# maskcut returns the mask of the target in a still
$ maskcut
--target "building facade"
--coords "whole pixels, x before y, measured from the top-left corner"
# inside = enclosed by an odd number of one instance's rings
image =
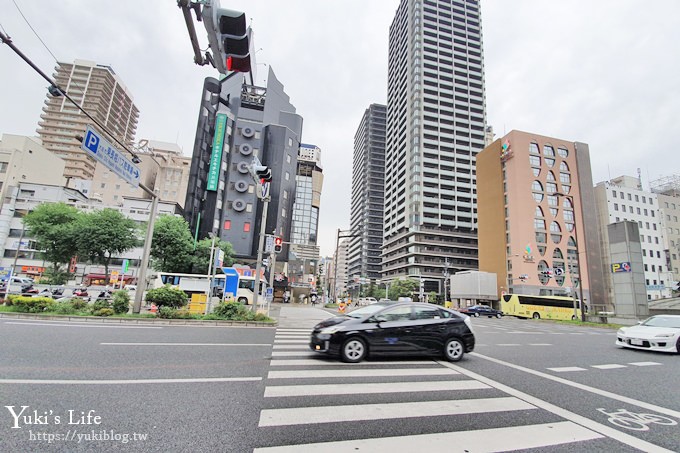
[[[661,214],[664,251],[666,258],[666,267],[671,273],[672,281],[676,282],[680,282],[680,175],[673,175],[654,180],[650,182],[651,191],[657,195]],[[667,281],[665,281],[666,286],[674,286]]]
[[[508,293],[535,295],[568,295],[583,298],[588,306],[599,311],[604,311],[608,301],[605,293],[594,203],[588,145],[519,131],[513,131],[491,144],[477,156],[479,223],[479,270],[497,274],[499,294]]]
[[[646,290],[647,300],[654,300],[669,297],[671,293],[670,284],[672,280],[671,268],[667,263],[666,247],[664,240],[663,214],[660,209],[660,204],[656,193],[644,190],[640,178],[628,176],[621,176],[607,181],[599,182],[595,189],[596,200],[599,216],[599,225],[601,233],[604,262],[607,278],[611,282],[608,286],[613,295],[614,288],[612,266],[613,262],[610,257],[610,242],[607,230],[609,224],[627,221],[635,222],[638,226],[639,237]],[[640,269],[631,269],[636,271]]]
[[[134,141],[139,116],[139,112],[133,101],[133,97],[120,78],[111,67],[84,60],[76,60],[72,63],[58,62],[53,77],[58,86],[116,136],[114,137],[130,147]],[[68,178],[90,179],[94,177],[96,161],[81,150],[81,144],[76,135],[84,136],[87,125],[91,124],[96,127],[79,109],[63,96],[54,96],[48,93],[39,124],[38,133],[45,148],[60,156],[66,163],[63,175]]]
[[[361,277],[377,281],[380,277],[382,263],[381,252],[383,237],[383,218],[385,195],[385,159],[386,105],[372,104],[364,113],[354,138],[354,147],[350,219],[350,231],[357,236],[350,239],[348,262],[348,272],[351,277]]]
[[[208,77],[204,84],[185,206],[185,216],[191,227],[201,239],[212,233],[232,244],[236,257],[245,262],[256,259],[264,204],[258,198],[256,185],[250,172],[254,157],[271,169],[272,177],[268,192],[270,200],[266,217],[265,232],[282,237],[284,242],[283,252],[278,255],[277,269],[286,261],[290,242],[298,153],[302,128],[302,118],[295,113],[295,109],[270,66],[265,88],[245,84],[243,74],[234,73],[220,81]]]
[[[318,146],[307,144],[301,144],[299,148],[296,177],[295,200],[293,207],[293,215],[290,251],[288,259],[288,279],[291,284],[297,284],[313,289],[317,287],[317,279],[320,256],[320,249],[318,245],[318,225],[323,183],[323,170],[320,162],[321,158],[321,151]]]
[[[450,273],[478,268],[475,157],[484,147],[486,118],[480,1],[453,2],[446,0],[402,0],[390,27],[389,40],[384,222],[382,279],[385,283],[398,278],[423,278],[426,292],[444,290],[444,271],[448,257]]]

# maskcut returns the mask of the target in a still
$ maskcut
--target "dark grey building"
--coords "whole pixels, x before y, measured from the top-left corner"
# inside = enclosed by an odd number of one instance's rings
[[[242,74],[234,73],[222,80],[207,78],[204,85],[185,208],[186,216],[193,232],[198,231],[198,239],[207,237],[209,232],[215,232],[221,239],[231,243],[238,258],[247,261],[256,257],[263,206],[256,193],[256,187],[248,168],[255,156],[271,169],[273,178],[269,190],[271,199],[265,226],[266,233],[280,235],[287,243],[290,237],[298,151],[302,129],[302,118],[298,115],[273,71],[270,67],[266,87],[246,85]],[[287,256],[287,246],[278,259]]]
[[[348,262],[348,275],[351,283],[354,277],[361,277],[376,280],[380,279],[381,263],[381,250],[383,239],[383,213],[385,197],[385,142],[387,106],[378,104],[373,104],[365,111],[354,138],[354,147],[350,223],[350,231],[357,236],[350,238]]]
[[[446,264],[448,258],[450,273],[478,268],[477,255],[468,253],[477,246],[477,230],[475,157],[485,147],[485,94],[480,5],[478,0],[455,1],[447,0],[401,0],[390,29],[389,36],[386,157],[385,162],[385,196],[382,279],[387,282],[403,277],[424,279],[426,292],[437,291],[443,294]]]

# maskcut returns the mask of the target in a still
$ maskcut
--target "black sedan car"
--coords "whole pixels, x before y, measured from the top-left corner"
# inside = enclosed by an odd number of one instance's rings
[[[444,355],[448,361],[460,361],[465,352],[471,352],[475,345],[475,338],[469,318],[458,313],[433,304],[406,302],[379,302],[355,310],[345,315],[330,318],[316,325],[310,338],[310,347],[313,351],[338,356],[345,362],[358,363],[369,355]]]
[[[459,311],[469,316],[479,317],[480,316],[494,317],[501,318],[503,314],[502,311],[492,308],[486,305],[472,305],[474,306],[464,307],[459,310]]]

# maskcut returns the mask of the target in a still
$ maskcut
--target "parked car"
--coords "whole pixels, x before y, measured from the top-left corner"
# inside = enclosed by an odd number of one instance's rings
[[[422,303],[379,302],[357,309],[345,315],[330,318],[316,325],[313,330],[310,341],[310,347],[313,351],[339,357],[346,362],[356,363],[372,355],[444,355],[447,360],[455,362],[461,360],[464,354],[473,350],[476,343],[471,323],[468,317],[436,305]]]
[[[618,330],[615,344],[620,347],[665,352],[674,352],[680,354],[680,315],[657,315],[649,318],[632,327],[623,327]]]
[[[486,305],[472,305],[474,306],[464,307],[459,309],[459,312],[472,316],[477,317],[482,316],[502,318],[503,312],[499,310],[490,307]]]

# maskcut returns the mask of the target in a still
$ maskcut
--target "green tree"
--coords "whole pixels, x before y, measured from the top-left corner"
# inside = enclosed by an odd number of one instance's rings
[[[212,240],[211,238],[206,238],[197,242],[196,249],[194,252],[192,260],[193,264],[192,268],[192,272],[200,274],[207,274],[208,272],[211,252]],[[223,267],[229,267],[233,265],[235,261],[234,256],[234,251],[231,243],[215,239],[215,250],[220,249],[224,252]]]
[[[103,264],[107,281],[109,274],[109,264],[112,257],[120,254],[138,245],[140,241],[137,237],[138,229],[134,221],[125,217],[119,211],[109,208],[83,214],[77,225],[76,240],[79,254],[86,257],[93,263]]]
[[[192,263],[193,241],[189,228],[189,224],[183,218],[171,215],[163,215],[158,218],[155,223],[150,253],[152,260],[152,267],[158,271],[167,272],[190,272]]]
[[[77,236],[75,233],[76,225],[83,214],[77,209],[64,203],[44,203],[39,205],[31,212],[26,215],[22,221],[36,241],[37,248],[43,250],[42,255],[47,262],[51,263],[53,275],[58,275],[62,264],[67,264],[76,253],[76,240]]]
[[[411,297],[413,293],[419,289],[419,283],[417,280],[409,279],[400,279],[392,282],[389,289],[389,298],[392,300],[396,300],[400,297]]]

